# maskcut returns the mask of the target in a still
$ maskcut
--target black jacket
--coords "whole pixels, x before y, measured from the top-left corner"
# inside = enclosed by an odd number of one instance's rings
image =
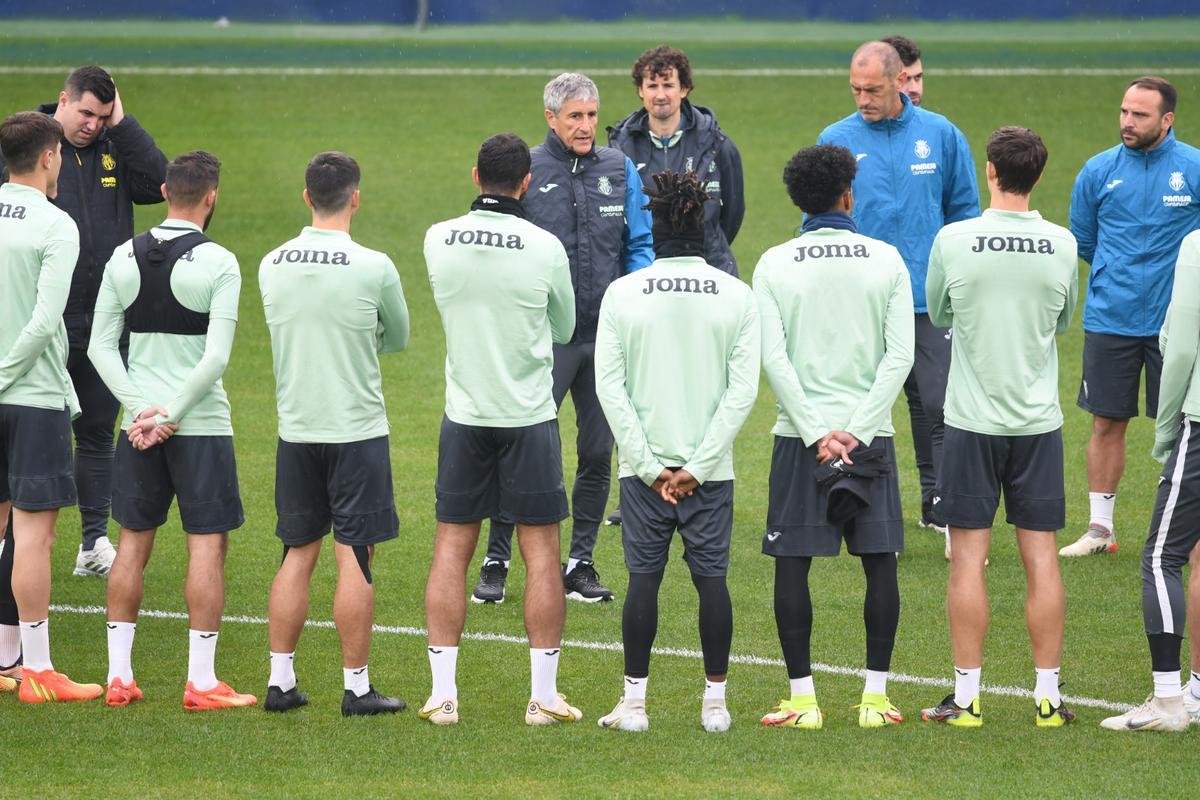
[[[117,246],[132,238],[134,231],[133,205],[162,203],[161,187],[165,179],[167,160],[152,138],[132,116],[126,115],[117,126],[103,130],[88,147],[77,148],[64,139],[62,143],[62,166],[54,205],[67,212],[79,228],[80,250],[64,315],[71,349],[87,350],[96,299],[106,263]],[[53,115],[57,104],[43,104],[38,110]]]
[[[693,105],[684,99],[681,111],[683,134],[679,142],[665,150],[656,146],[649,137],[648,111],[640,109],[607,130],[609,145],[620,149],[634,162],[644,183],[653,186],[650,176],[665,169],[677,172],[692,171],[709,183],[711,202],[705,204],[705,261],[737,277],[739,271],[730,247],[740,229],[745,213],[743,174],[740,154],[736,146],[720,128],[714,112],[706,107]]]

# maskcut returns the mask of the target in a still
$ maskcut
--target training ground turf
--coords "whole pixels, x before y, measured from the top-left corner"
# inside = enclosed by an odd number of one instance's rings
[[[170,156],[198,147],[214,151],[224,163],[219,204],[210,234],[238,255],[245,277],[237,342],[224,382],[231,398],[247,525],[230,537],[227,604],[217,672],[238,689],[264,694],[268,671],[265,599],[281,551],[273,533],[274,400],[269,347],[255,276],[260,257],[309,221],[300,197],[305,163],[317,150],[342,149],[358,158],[364,175],[355,239],[393,255],[414,321],[410,351],[382,359],[402,538],[376,552],[379,625],[370,667],[376,687],[406,697],[411,709],[395,718],[342,720],[338,641],[327,625],[305,632],[296,667],[312,705],[281,718],[254,709],[185,716],[180,703],[186,667],[186,621],[176,613],[142,616],[133,663],[147,700],[133,707],[22,707],[13,696],[0,696],[0,785],[12,797],[419,796],[924,796],[986,792],[996,796],[1179,795],[1196,785],[1196,736],[1125,736],[1100,730],[1098,720],[1149,692],[1149,663],[1141,626],[1139,556],[1156,488],[1151,421],[1135,420],[1115,522],[1122,549],[1115,555],[1063,562],[1069,604],[1062,677],[1080,720],[1063,731],[1033,729],[1033,674],[1022,615],[1023,577],[1010,526],[997,526],[989,572],[993,617],[984,668],[985,689],[983,729],[963,732],[921,724],[918,710],[943,698],[951,671],[941,538],[915,526],[920,507],[904,400],[894,412],[909,535],[900,563],[902,614],[889,693],[907,718],[899,728],[864,732],[854,724],[862,679],[844,672],[863,665],[862,571],[851,557],[820,561],[812,573],[815,660],[816,682],[827,725],[822,732],[766,730],[756,721],[787,693],[771,609],[772,563],[759,553],[775,405],[767,383],[736,445],[738,484],[730,584],[736,619],[728,698],[734,726],[724,735],[705,735],[698,723],[703,671],[694,651],[656,656],[649,688],[650,731],[640,736],[599,730],[593,721],[613,706],[621,690],[620,601],[625,585],[618,529],[603,528],[595,560],[618,603],[569,607],[559,686],[586,715],[570,729],[527,729],[521,717],[528,694],[528,650],[520,643],[523,572],[515,560],[504,606],[470,607],[459,675],[462,724],[448,729],[427,727],[413,713],[429,692],[422,600],[434,526],[433,486],[443,386],[443,339],[421,258],[422,234],[432,222],[463,213],[474,196],[469,173],[479,141],[509,129],[536,143],[544,137],[540,88],[559,67],[593,72],[602,90],[601,121],[610,125],[637,105],[626,71],[640,50],[666,40],[689,51],[696,70],[695,102],[714,107],[745,159],[748,213],[734,248],[747,281],[760,252],[790,237],[800,222],[779,178],[787,157],[853,108],[843,73],[854,45],[876,35],[907,32],[925,48],[926,106],[949,116],[968,136],[981,172],[985,137],[1001,124],[1027,124],[1044,136],[1051,162],[1033,201],[1049,219],[1065,225],[1071,182],[1086,158],[1117,142],[1117,111],[1125,83],[1147,70],[1164,71],[1179,87],[1178,136],[1198,145],[1200,25],[1197,21],[803,26],[729,21],[433,30],[421,39],[396,29],[244,26],[6,22],[0,27],[0,116],[55,99],[68,68],[95,61],[112,68],[125,104]],[[80,680],[105,680],[104,582],[69,575],[80,533],[71,509],[60,518],[51,636],[56,666]],[[1082,336],[1078,316],[1060,343],[1069,515],[1060,545],[1074,540],[1088,522],[1084,452],[1091,419],[1076,407]],[[185,557],[178,521],[170,520],[148,571],[144,609],[180,613]],[[696,601],[683,564],[675,562],[662,588],[659,647],[696,651]],[[312,619],[330,619],[333,561],[327,554],[314,580]],[[566,465],[575,463],[570,404],[562,412]],[[139,230],[161,219],[161,206],[139,211]]]

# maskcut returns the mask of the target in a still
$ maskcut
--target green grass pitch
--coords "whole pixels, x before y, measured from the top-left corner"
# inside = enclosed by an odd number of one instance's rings
[[[614,123],[638,103],[625,72],[640,50],[666,40],[689,51],[697,71],[694,101],[714,107],[745,159],[748,214],[734,248],[747,281],[761,251],[792,236],[800,221],[779,178],[787,157],[853,108],[843,71],[854,44],[886,32],[908,32],[925,48],[926,104],[963,128],[981,172],[983,141],[1000,124],[1025,124],[1042,133],[1050,163],[1033,201],[1049,219],[1065,225],[1071,184],[1084,159],[1117,142],[1117,111],[1124,85],[1145,69],[1166,70],[1180,89],[1179,138],[1196,143],[1199,23],[1180,21],[1017,24],[776,25],[728,21],[433,30],[423,39],[395,29],[242,26],[9,22],[0,29],[0,114],[54,100],[67,67],[94,61],[112,66],[125,103],[170,155],[205,147],[224,162],[219,204],[210,234],[237,254],[245,275],[237,340],[225,381],[232,403],[247,525],[231,536],[226,610],[218,661],[219,674],[243,691],[266,691],[266,595],[281,550],[273,534],[274,401],[269,346],[255,278],[258,259],[309,221],[300,197],[305,163],[316,151],[339,148],[357,157],[365,173],[354,238],[391,254],[399,269],[414,321],[410,351],[382,359],[402,538],[377,552],[378,624],[371,662],[374,684],[419,706],[429,690],[422,599],[432,542],[436,437],[442,409],[444,343],[421,258],[422,234],[431,223],[463,212],[474,195],[469,172],[480,140],[507,129],[536,144],[544,135],[540,89],[556,67],[596,71],[602,95],[601,120]],[[942,685],[894,680],[888,690],[910,721],[895,729],[861,732],[854,723],[861,678],[822,670],[815,675],[827,727],[818,733],[764,730],[756,720],[786,693],[784,669],[754,659],[779,659],[771,607],[772,564],[759,551],[775,404],[767,383],[735,447],[738,482],[731,573],[735,631],[729,697],[735,727],[719,737],[698,727],[702,669],[694,655],[658,655],[652,662],[649,733],[639,737],[599,730],[594,723],[619,697],[622,665],[619,649],[565,645],[559,684],[586,713],[582,725],[535,731],[521,724],[529,677],[520,610],[523,573],[515,561],[506,605],[470,608],[459,675],[462,724],[433,730],[407,712],[393,719],[342,720],[337,635],[325,626],[308,629],[298,649],[297,672],[312,701],[308,709],[279,718],[254,710],[186,716],[179,703],[186,670],[186,622],[174,615],[141,618],[133,663],[147,700],[132,708],[24,706],[0,696],[1,783],[12,796],[54,797],[563,796],[931,796],[968,789],[1000,796],[1168,795],[1194,784],[1195,735],[1128,737],[1099,730],[1104,708],[1079,704],[1079,723],[1060,732],[1034,730],[1029,698],[984,692],[985,727],[968,733],[923,725],[915,718],[947,691]],[[1069,606],[1063,672],[1069,695],[1114,703],[1137,702],[1148,691],[1148,660],[1141,628],[1139,556],[1156,488],[1150,421],[1131,424],[1129,460],[1116,514],[1121,550],[1114,556],[1063,562]],[[920,507],[904,402],[894,411],[909,538],[899,566],[903,607],[893,669],[939,682],[951,673],[941,540],[915,526]],[[79,533],[77,514],[68,510],[60,522],[54,593],[52,636],[55,663],[78,679],[104,681],[106,657],[103,617],[104,583],[69,576]],[[988,576],[993,615],[984,668],[985,684],[1032,688],[1033,677],[1022,613],[1023,577],[1010,526],[998,524]],[[855,558],[819,561],[813,572],[814,660],[845,669],[863,665],[862,576]],[[1091,420],[1075,407],[1082,337],[1078,318],[1060,342],[1068,485],[1068,543],[1087,523],[1084,451]],[[162,528],[147,578],[144,609],[179,613],[186,555],[177,521]],[[696,600],[683,564],[673,562],[663,587],[658,647],[697,650]],[[565,637],[571,642],[620,643],[620,602],[597,607],[569,606]],[[626,585],[617,530],[605,528],[595,557],[602,576],[621,596]],[[312,618],[330,619],[333,561],[327,555],[314,580]],[[730,74],[754,67],[829,69],[829,74]],[[565,464],[574,464],[572,411],[562,411]],[[274,66],[342,68],[322,75],[276,72]],[[162,206],[139,210],[139,230],[160,220]],[[509,69],[502,75],[452,74],[463,67]],[[196,74],[187,67],[232,68],[227,74]]]

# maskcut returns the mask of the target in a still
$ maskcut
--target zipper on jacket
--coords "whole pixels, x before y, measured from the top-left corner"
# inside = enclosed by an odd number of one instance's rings
[[[83,171],[84,165],[77,148],[72,147],[78,166],[78,184],[82,222],[80,233],[81,237],[81,253],[85,252],[89,253],[93,252],[92,232],[90,224],[89,205],[89,200],[85,194],[86,190]],[[86,237],[86,249],[83,245],[82,237]]]

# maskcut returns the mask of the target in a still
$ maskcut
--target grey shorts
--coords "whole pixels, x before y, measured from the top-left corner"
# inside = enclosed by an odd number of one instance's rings
[[[448,523],[471,523],[502,514],[518,524],[547,525],[559,522],[568,516],[568,505],[563,478],[561,444],[557,419],[522,427],[506,428],[461,425],[444,417],[441,425],[436,486],[436,519]]]
[[[77,501],[71,440],[72,434],[69,411],[53,410],[16,405],[0,404],[0,502],[11,501],[14,507],[26,511],[43,511],[75,505]]]
[[[374,544],[399,537],[399,519],[395,508],[388,436],[347,443],[292,443],[280,440],[277,447],[275,496],[278,519],[276,534],[287,546],[302,546],[326,536],[332,526],[335,541],[349,546]]]
[[[138,451],[123,434],[117,438],[112,501],[112,516],[123,528],[139,531],[158,528],[166,522],[171,502],[177,498],[182,528],[189,534],[224,533],[240,527],[245,521],[240,497],[232,436],[175,436],[147,450]]]
[[[816,446],[806,447],[799,437],[776,436],[772,456],[766,531],[763,540],[763,554],[775,557],[838,556],[843,538],[849,553],[855,555],[902,552],[904,547],[904,527],[892,437],[876,437],[886,454],[882,462],[890,467],[889,474],[873,479],[869,491],[869,506],[840,526],[828,523],[827,493],[819,485],[813,473],[817,466]]]
[[[719,577],[727,575],[733,520],[734,481],[709,481],[699,487],[692,496],[684,498],[676,505],[666,502],[638,477],[620,478],[621,533],[627,569],[631,573],[654,573],[666,568],[672,536],[677,529],[684,544],[683,558],[693,574],[705,577]]]
[[[1034,531],[1057,531],[1065,526],[1065,503],[1062,430],[1027,436],[1001,436],[969,432],[947,425],[942,469],[939,476],[935,497],[937,517],[950,526],[972,529],[991,528],[1003,489],[1007,522],[1022,529]]]
[[[1095,415],[1115,419],[1129,419],[1138,416],[1138,399],[1143,367],[1145,372],[1146,404],[1146,417],[1156,417],[1162,364],[1158,337],[1134,337],[1085,332],[1082,381],[1077,401],[1078,406]]]

